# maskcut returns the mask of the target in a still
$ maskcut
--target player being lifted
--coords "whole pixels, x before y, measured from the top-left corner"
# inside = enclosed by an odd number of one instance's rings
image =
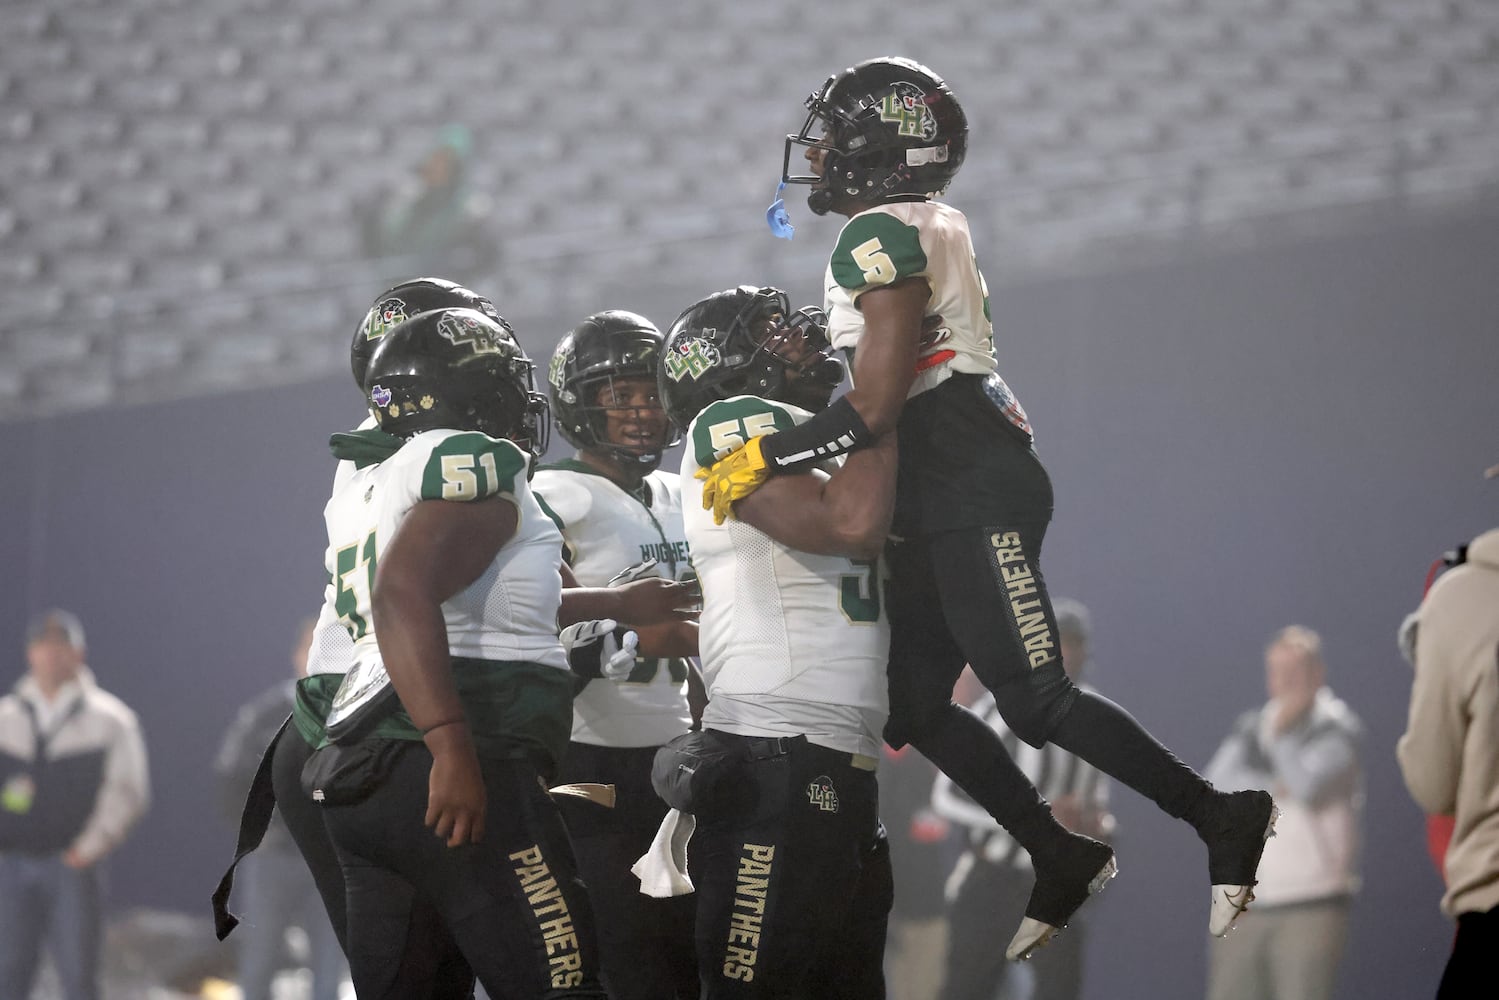
[[[697,1000],[698,980],[693,948],[693,899],[689,896],[656,899],[644,894],[630,866],[647,851],[667,809],[650,786],[651,763],[657,748],[692,726],[686,687],[697,646],[697,624],[681,622],[639,631],[643,655],[626,674],[584,680],[573,702],[572,736],[560,776],[563,781],[613,784],[617,792],[612,810],[564,800],[561,807],[597,919],[603,982],[613,1000]],[[565,558],[579,585],[602,588],[627,567],[654,559],[654,573],[680,580],[690,575],[677,474],[657,470],[665,449],[675,443],[673,430],[658,397],[656,374],[663,337],[649,319],[631,312],[611,309],[588,317],[561,339],[547,372],[554,418],[561,435],[579,450],[575,459],[542,466],[532,486],[562,532]]]
[[[870,1000],[884,996],[882,958],[892,887],[888,849],[878,822],[875,770],[887,705],[884,669],[888,638],[877,567],[893,503],[894,439],[890,434],[831,473],[812,468],[778,478],[738,506],[739,520],[717,525],[694,498],[685,504],[684,522],[703,591],[701,653],[707,692],[703,738],[736,761],[705,799],[691,807],[698,825],[687,850],[697,898],[697,951],[704,998],[799,997]],[[684,311],[668,334],[661,371],[661,394],[673,422],[688,429],[681,482],[697,486],[694,476],[755,434],[795,426],[826,406],[845,370],[827,354],[820,310],[792,312],[782,291],[744,286],[715,294]]]
[[[1221,936],[1249,902],[1264,841],[1273,828],[1275,809],[1267,792],[1219,793],[1113,703],[1070,684],[1059,660],[1056,623],[1038,562],[1053,503],[1050,481],[1034,450],[1027,415],[997,372],[987,292],[963,214],[931,197],[944,191],[962,164],[967,143],[967,119],[949,87],[929,69],[904,58],[877,58],[837,73],[808,98],[805,125],[786,139],[783,181],[811,185],[809,208],[848,217],[830,258],[824,287],[833,346],[854,351],[853,389],[810,421],[757,437],[706,473],[705,501],[720,521],[766,483],[832,455],[856,452],[894,429],[901,455],[891,557],[890,718],[884,735],[894,747],[911,742],[992,814],[1032,854],[1037,882],[1008,955],[1019,959],[1044,942],[1114,871],[1111,851],[1068,835],[1005,753],[993,731],[949,699],[954,680],[966,661],[992,692],[1009,727],[1032,746],[1055,742],[1190,823],[1207,845],[1212,897],[1209,931]],[[801,149],[810,170],[793,176],[792,156]]]

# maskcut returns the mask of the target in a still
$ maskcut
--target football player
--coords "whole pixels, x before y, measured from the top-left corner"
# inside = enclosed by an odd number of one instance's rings
[[[878,568],[894,498],[895,436],[888,435],[832,471],[814,467],[777,478],[738,506],[738,520],[716,524],[694,497],[684,504],[685,529],[703,591],[700,644],[707,695],[702,738],[736,762],[691,808],[697,824],[688,849],[688,868],[697,893],[697,951],[704,998],[805,997],[864,999],[884,997],[882,959],[892,888],[888,849],[877,815],[876,767],[887,703],[884,667],[889,639]],[[799,425],[825,406],[845,371],[828,353],[820,310],[792,312],[779,289],[742,286],[715,294],[686,309],[670,330],[660,369],[661,394],[674,423],[687,428],[681,482],[698,486],[694,476],[755,435]]]
[[[273,799],[311,873],[344,952],[348,954],[345,881],[331,840],[323,823],[322,807],[310,799],[301,786],[301,774],[310,754],[324,739],[324,721],[333,696],[353,661],[353,641],[339,609],[340,591],[331,574],[309,652],[307,677],[299,682],[291,726],[270,747]],[[500,316],[489,299],[455,283],[441,278],[420,278],[401,282],[379,294],[355,330],[350,347],[351,371],[360,392],[372,352],[387,332],[408,318],[429,310],[448,307],[477,309],[495,320]],[[407,890],[413,942],[427,942],[429,949],[406,948],[402,968],[392,990],[405,995],[440,1000],[463,1000],[472,996],[474,976],[432,907]],[[347,482],[357,467],[351,458],[339,461],[334,480],[335,494]],[[359,427],[362,432],[377,427],[373,415]],[[221,938],[230,928],[221,925]]]
[[[694,902],[690,896],[656,899],[643,894],[630,866],[647,851],[667,809],[649,784],[655,749],[692,726],[686,684],[696,670],[686,657],[697,653],[696,623],[686,622],[639,630],[644,653],[625,677],[586,680],[574,699],[572,735],[560,780],[615,785],[615,807],[605,810],[574,800],[560,803],[596,916],[604,984],[613,1000],[697,1000],[698,984],[692,929]],[[652,572],[675,580],[690,576],[689,554],[683,531],[678,475],[658,470],[664,451],[677,441],[658,396],[656,373],[663,337],[651,320],[631,312],[611,309],[587,317],[560,341],[547,372],[556,429],[577,449],[576,458],[540,467],[532,487],[562,532],[565,560],[582,586],[603,587],[628,566],[654,561]]]
[[[379,428],[335,437],[335,454],[357,464],[325,509],[337,611],[353,640],[353,667],[340,686],[327,719],[331,743],[312,758],[325,820],[346,875],[348,958],[360,997],[389,997],[407,945],[410,890],[431,902],[486,990],[493,996],[601,997],[591,913],[558,812],[544,787],[565,750],[573,685],[556,627],[561,599],[560,536],[529,490],[529,470],[546,437],[546,399],[535,392],[531,365],[507,324],[475,309],[440,309],[413,315],[386,333],[370,357],[364,388]]]
[[[854,389],[810,421],[755,438],[708,473],[705,499],[720,520],[769,478],[862,447],[895,429],[902,454],[894,533],[903,540],[891,553],[891,715],[885,738],[896,748],[910,741],[1000,821],[1032,855],[1037,881],[1022,926],[1007,952],[1019,959],[1044,942],[1114,871],[1111,851],[1069,839],[987,727],[949,699],[954,680],[966,661],[992,692],[1011,730],[1035,747],[1053,741],[1188,821],[1207,844],[1212,895],[1210,932],[1221,936],[1247,904],[1276,809],[1265,791],[1220,794],[1115,705],[1070,683],[1061,665],[1056,620],[1037,561],[1053,506],[1051,484],[1037,456],[1026,412],[997,372],[987,292],[963,214],[937,200],[962,165],[967,145],[967,118],[949,87],[930,69],[903,58],[876,58],[837,73],[809,97],[802,130],[786,137],[783,182],[809,185],[812,212],[847,216],[825,273],[831,343],[854,352]],[[793,175],[791,158],[800,149],[810,169]]]

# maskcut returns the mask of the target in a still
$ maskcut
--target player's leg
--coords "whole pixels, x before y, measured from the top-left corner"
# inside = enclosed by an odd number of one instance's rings
[[[963,651],[961,634],[948,626],[959,621],[945,604],[947,566],[939,576],[937,565],[946,555],[935,549],[932,539],[916,538],[891,547],[889,603],[892,636],[889,675],[891,713],[885,736],[893,747],[911,742],[1004,827],[1032,857],[1040,875],[1021,927],[1007,951],[1010,958],[1023,958],[1046,941],[1115,872],[1113,851],[1106,845],[1067,830],[1054,819],[1049,806],[1007,752],[997,733],[972,713],[951,701],[951,689],[966,660],[993,690],[999,676],[1025,677],[1024,659],[1009,631],[997,626],[1003,616],[991,610],[987,619],[996,632],[981,656]],[[979,601],[999,602],[1002,594],[982,563],[962,576]],[[1062,691],[1072,688],[1058,667]]]
[[[338,857],[323,821],[323,807],[309,798],[302,788],[300,775],[313,750],[293,727],[289,727],[277,741],[272,764],[272,778],[277,808],[309,870],[340,946],[347,952],[345,901],[345,889]]]
[[[874,835],[863,848],[857,881],[849,897],[848,916],[828,935],[826,951],[832,958],[817,963],[806,995],[831,1000],[880,1000],[886,996],[884,957],[890,914],[894,898],[894,882],[888,840],[883,826],[877,823]]]
[[[657,900],[641,892],[639,879],[629,869],[647,851],[668,809],[651,788],[650,773],[656,747],[619,748],[573,743],[557,779],[562,782],[596,782],[615,785],[615,807],[607,809],[586,801],[563,800],[559,804],[595,916],[599,936],[601,976],[612,1000],[695,1000],[699,991],[692,925],[695,903],[690,895]]]
[[[392,995],[425,996],[435,1000],[466,1000],[473,995],[474,976],[446,927],[428,902],[418,897],[408,883],[384,887],[367,894],[381,897],[382,909],[392,907],[390,915],[381,917],[388,925],[406,928],[401,934],[402,944],[394,950],[404,964],[391,974]],[[273,763],[273,781],[278,808],[313,878],[327,918],[343,954],[350,955],[347,933],[347,895],[343,866],[324,820],[325,807],[310,800],[301,787],[301,771],[313,750],[290,728],[278,742]],[[392,912],[396,907],[405,906],[411,911],[404,915]]]
[[[432,903],[492,1000],[604,998],[597,979],[597,951],[591,912],[557,809],[542,787],[535,769],[525,760],[481,760],[487,799],[485,834],[482,841],[451,849],[424,824],[431,756],[422,744],[414,744],[395,762],[381,787],[363,803],[330,808],[328,822],[343,861],[349,892],[349,926],[356,991],[362,999],[401,996],[389,989],[389,959],[382,976],[373,975],[381,960],[366,943],[366,932],[385,950],[398,950],[405,940],[395,931],[399,907],[383,907],[362,888],[380,876],[349,863],[356,858],[407,881]]]
[[[784,753],[764,749],[769,742],[723,734],[725,741],[738,742],[759,756],[735,767],[709,802],[697,809],[697,828],[689,844],[689,864],[698,902],[696,933],[703,1000],[792,1000],[817,995],[809,986],[821,965],[844,961],[833,950],[845,925],[858,918],[851,912],[877,817],[877,795],[874,772],[852,768],[848,755],[813,746],[801,738],[789,739]],[[866,938],[881,953],[872,958],[877,966],[883,953],[883,930]]]
[[[1210,931],[1220,936],[1248,902],[1263,845],[1272,828],[1275,814],[1269,795],[1263,792],[1221,793],[1155,739],[1119,706],[1095,694],[1079,691],[1063,672],[1056,621],[1039,563],[1046,518],[952,531],[931,536],[932,561],[944,610],[953,634],[979,678],[990,688],[1008,725],[1020,738],[1037,747],[1051,741],[1154,801],[1165,813],[1190,822],[1209,847],[1209,871],[1214,888]],[[1038,858],[1038,887],[1045,877]]]

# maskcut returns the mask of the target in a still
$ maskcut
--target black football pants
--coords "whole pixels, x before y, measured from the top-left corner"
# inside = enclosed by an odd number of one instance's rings
[[[913,538],[890,546],[889,613],[892,637],[889,667],[890,716],[884,734],[894,748],[911,742],[989,812],[1034,855],[1059,834],[1042,799],[1006,753],[997,736],[975,716],[950,701],[953,685],[966,662],[992,694],[1006,723],[1022,740],[1036,747],[1053,742],[1154,801],[1171,816],[1191,818],[1212,787],[1153,738],[1124,710],[1096,694],[1080,692],[1063,671],[1058,628],[1039,562],[1049,516],[1041,515],[983,527],[961,528]]]
[[[346,888],[350,966],[359,1000],[401,1000],[400,970],[412,931],[410,899],[413,893],[435,909],[492,1000],[604,999],[597,977],[597,951],[592,915],[559,814],[528,760],[481,760],[487,796],[486,827],[482,841],[451,849],[424,824],[432,757],[423,744],[414,743],[396,761],[384,783],[360,803],[325,808],[325,821],[338,853]]]
[[[617,802],[611,810],[586,801],[562,799],[559,803],[596,919],[603,981],[611,1000],[697,1000],[699,992],[693,930],[696,901],[692,895],[658,899],[643,894],[631,868],[649,849],[668,807],[653,791],[650,774],[657,747],[617,748],[572,742],[560,771],[558,781],[614,784]]]
[[[347,934],[345,879],[333,843],[323,820],[323,807],[304,794],[299,776],[312,750],[292,726],[283,732],[276,746],[272,773],[277,807],[311,873],[345,955],[351,955]],[[390,904],[402,898],[411,911],[407,945],[399,950],[403,962],[395,974],[395,995],[432,1000],[472,1000],[474,975],[435,910],[408,886],[399,887]]]
[[[853,766],[851,756],[809,743],[804,739],[753,739],[724,734],[725,741],[742,743],[753,756],[735,767],[696,814],[697,827],[689,843],[689,871],[697,893],[697,949],[703,1000],[881,1000],[885,995],[882,963],[893,888],[888,845],[878,820],[876,773]]]

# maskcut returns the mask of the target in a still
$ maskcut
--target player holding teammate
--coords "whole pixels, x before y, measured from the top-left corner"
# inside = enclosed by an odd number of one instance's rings
[[[559,778],[563,781],[613,784],[617,792],[612,810],[563,800],[561,807],[597,919],[603,982],[614,1000],[697,1000],[698,984],[692,931],[695,902],[689,895],[656,900],[644,894],[630,866],[648,849],[667,808],[651,788],[650,771],[656,749],[692,726],[685,688],[697,648],[697,624],[684,622],[639,630],[643,649],[655,655],[641,657],[627,677],[587,679],[574,699],[572,736]],[[576,458],[540,467],[532,487],[562,531],[565,558],[580,586],[605,587],[621,570],[649,559],[657,562],[653,572],[675,580],[690,576],[677,474],[657,470],[665,449],[675,443],[673,430],[658,397],[656,374],[663,337],[647,318],[621,309],[592,314],[567,334],[556,348],[547,374],[557,430],[578,450]]]
[[[689,845],[689,869],[697,892],[697,948],[704,998],[810,997],[873,1000],[884,996],[882,957],[892,889],[888,849],[878,822],[875,771],[887,705],[884,665],[889,634],[881,600],[878,565],[893,502],[894,439],[890,434],[830,474],[818,468],[780,477],[738,506],[739,520],[717,525],[697,502],[686,502],[683,520],[703,589],[701,652],[708,693],[703,737],[738,761],[693,810],[698,825]],[[790,312],[784,292],[744,286],[715,294],[684,311],[667,338],[660,379],[662,397],[674,422],[687,428],[683,483],[755,434],[795,426],[826,406],[844,371],[827,353],[820,313]]]
[[[848,217],[830,258],[825,285],[831,343],[855,352],[853,390],[810,421],[755,439],[706,474],[705,500],[721,520],[771,477],[794,472],[827,456],[853,452],[895,429],[901,455],[891,563],[891,716],[885,735],[894,747],[910,741],[1001,822],[1032,855],[1037,879],[1024,922],[1007,952],[1018,959],[1046,941],[1112,872],[1112,853],[1101,845],[1081,845],[1060,826],[987,727],[949,699],[954,680],[966,661],[993,693],[1011,730],[1033,746],[1054,742],[1155,801],[1169,815],[1187,820],[1207,844],[1212,895],[1210,932],[1220,936],[1249,902],[1264,840],[1272,830],[1275,808],[1266,792],[1219,793],[1113,704],[1068,682],[1060,661],[1056,621],[1037,562],[1053,505],[1050,481],[1033,448],[1026,412],[997,373],[987,292],[963,214],[936,200],[964,162],[967,119],[949,87],[929,69],[904,58],[869,59],[830,78],[807,102],[809,113],[800,132],[786,138],[783,181],[812,185],[808,207]],[[791,157],[801,147],[810,172],[792,176]]]

